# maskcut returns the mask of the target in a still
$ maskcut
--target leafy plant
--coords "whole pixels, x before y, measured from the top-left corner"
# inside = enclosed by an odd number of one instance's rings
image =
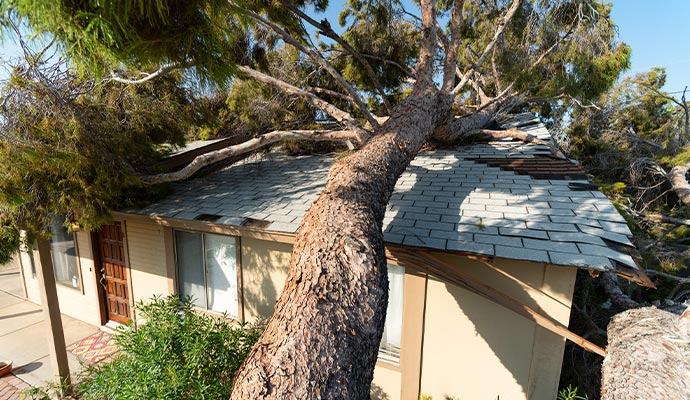
[[[136,305],[141,323],[120,330],[115,339],[122,352],[108,364],[87,367],[81,380],[74,389],[75,395],[82,399],[180,399],[184,398],[217,399],[229,397],[235,373],[263,330],[259,325],[232,324],[223,319],[196,312],[190,298],[180,299],[174,294],[165,298],[155,297],[147,304],[141,302]]]
[[[558,393],[557,400],[589,400],[587,395],[582,396],[578,394],[578,387],[573,388],[570,384],[568,387],[563,389]]]

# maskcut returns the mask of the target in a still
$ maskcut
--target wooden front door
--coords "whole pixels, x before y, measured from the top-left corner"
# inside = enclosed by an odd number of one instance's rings
[[[125,256],[124,236],[120,222],[115,222],[111,224],[103,226],[98,233],[98,243],[99,241],[101,284],[104,287],[106,315],[109,320],[126,324],[130,321],[131,317],[128,283],[128,269],[126,265]]]

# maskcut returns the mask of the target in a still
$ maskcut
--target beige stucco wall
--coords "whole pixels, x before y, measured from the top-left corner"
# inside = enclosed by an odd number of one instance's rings
[[[431,278],[428,282],[424,335],[421,393],[437,398],[451,397],[465,399],[554,399],[556,394],[561,365],[564,340],[538,326],[534,323],[480,296],[456,286]],[[444,255],[445,260],[458,266],[462,270],[538,311],[555,319],[567,326],[576,269],[508,260],[498,260],[493,264],[523,283],[518,283],[476,261],[458,256]]]
[[[146,301],[155,295],[166,295],[171,294],[170,281],[173,277],[169,275],[166,262],[166,244],[164,236],[165,227],[151,223],[135,221],[125,221],[125,235],[131,278],[131,291],[134,302]]]
[[[379,363],[375,366],[374,375],[371,390],[371,400],[399,400],[401,395],[402,375],[400,369],[384,366]]]
[[[97,292],[97,283],[89,232],[79,231],[74,234],[77,247],[78,261],[82,285],[81,289],[74,289],[57,283],[57,292],[61,312],[75,318],[94,325],[100,325],[101,317]],[[41,304],[38,279],[32,275],[30,255],[22,251],[21,260],[23,273],[28,299],[37,304]],[[40,268],[40,260],[38,250],[33,250],[33,259],[37,269]]]
[[[473,293],[422,274],[415,277],[417,284],[411,285],[406,274],[402,366],[395,367],[376,365],[373,390],[374,397],[393,400],[414,398],[406,387],[416,387],[418,381],[420,393],[442,400],[446,396],[469,399],[554,399],[557,387],[564,340],[506,309]],[[576,269],[533,263],[497,259],[493,264],[520,282],[516,282],[476,261],[459,256],[445,254],[440,257],[467,273],[566,325],[568,321]],[[147,299],[154,295],[166,295],[175,291],[172,228],[137,219],[123,221],[131,279],[131,289],[134,300]],[[253,322],[258,316],[269,317],[284,284],[292,248],[289,244],[243,237],[239,239],[244,320]],[[76,236],[82,278],[83,292],[58,286],[61,308],[63,312],[96,325],[100,323],[94,266],[88,232],[78,232]],[[28,254],[21,254],[28,296],[39,303],[38,283],[31,275]],[[411,339],[421,351],[421,360],[409,356]],[[409,333],[416,325],[419,332],[413,335]],[[418,371],[420,364],[422,370],[420,379]],[[38,253],[33,257],[38,263]]]
[[[241,238],[241,255],[244,317],[247,322],[255,321],[257,317],[267,318],[271,316],[278,296],[283,289],[293,245],[248,238]]]

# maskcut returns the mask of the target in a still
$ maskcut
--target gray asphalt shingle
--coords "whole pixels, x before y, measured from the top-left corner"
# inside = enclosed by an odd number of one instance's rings
[[[600,191],[570,190],[569,183],[587,181],[534,179],[530,176],[472,161],[478,158],[530,158],[551,154],[545,146],[502,140],[494,142],[459,147],[455,150],[439,150],[420,153],[401,176],[389,203],[384,221],[384,239],[389,243],[480,254],[492,256],[596,269],[611,269],[615,261],[636,269],[635,263],[629,255],[606,245],[606,240],[632,247],[629,237],[631,233],[624,219]],[[329,168],[336,159],[328,156],[312,156],[290,157],[278,152],[252,156],[231,166],[206,176],[174,184],[175,193],[155,204],[127,212],[188,220],[198,219],[200,213],[219,216],[214,223],[239,226],[248,218],[267,222],[269,231],[295,233],[307,209],[325,185]],[[534,124],[522,129],[550,141],[549,133],[535,117],[522,115],[505,122],[504,127],[518,127],[527,123]]]

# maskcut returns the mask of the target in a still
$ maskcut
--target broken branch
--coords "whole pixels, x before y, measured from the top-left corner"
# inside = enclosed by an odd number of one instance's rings
[[[679,198],[684,205],[690,206],[690,185],[687,180],[686,175],[690,167],[690,162],[684,165],[680,166],[676,166],[672,168],[670,172],[666,175],[668,179],[672,186],[673,190]]]
[[[500,130],[478,129],[467,133],[470,136],[476,134],[484,135],[488,138],[493,139],[511,138],[519,140],[526,143],[530,143],[540,145],[547,146],[553,155],[560,158],[566,158],[564,154],[553,144],[551,142],[539,139],[535,136],[515,128],[512,128],[508,130]]]
[[[358,141],[358,135],[352,131],[302,130],[294,130],[292,131],[273,131],[239,144],[227,147],[222,149],[197,156],[193,161],[181,170],[173,172],[146,176],[142,177],[145,183],[150,184],[179,181],[190,177],[204,167],[229,158],[235,156],[247,153],[260,148],[283,140],[292,139],[322,140],[341,141],[351,140]]]
[[[182,64],[178,63],[171,63],[162,65],[159,69],[154,72],[150,73],[142,73],[143,77],[138,79],[132,79],[119,77],[115,75],[108,79],[109,81],[113,81],[126,84],[141,84],[152,80],[162,76],[176,69],[186,68],[186,66]]]

